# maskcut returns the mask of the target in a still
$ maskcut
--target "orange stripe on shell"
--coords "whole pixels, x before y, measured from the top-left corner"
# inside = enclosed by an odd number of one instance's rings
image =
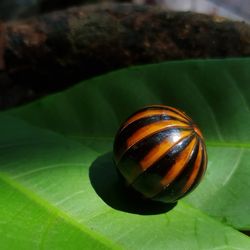
[[[186,137],[192,134],[192,130],[182,130],[184,131],[179,131],[172,135],[170,138],[168,137],[163,141],[159,144],[154,147],[140,162],[140,165],[143,170],[145,170],[151,166],[156,162],[163,156],[173,147],[179,142]]]
[[[201,167],[203,153],[202,150],[201,143],[199,142],[198,154],[197,155],[196,159],[194,163],[192,172],[188,179],[187,180],[184,187],[182,188],[182,192],[183,194],[186,193],[193,184],[197,176],[199,171],[202,166]]]
[[[197,140],[195,136],[191,141],[183,150],[177,157],[174,164],[172,165],[170,169],[161,181],[161,183],[163,186],[167,186],[175,180],[186,166],[191,156],[194,149],[195,145],[197,142]]]
[[[184,112],[173,107],[164,105],[153,105],[150,107],[160,107],[165,108],[169,110],[171,110],[178,114],[182,117],[186,119],[187,121],[192,122],[192,119]]]
[[[180,121],[174,120],[166,120],[162,121],[156,122],[155,123],[147,125],[139,129],[128,138],[126,142],[127,150],[141,140],[153,134],[161,131],[168,128],[178,127],[179,128],[189,128],[189,125],[186,124]]]
[[[189,122],[189,120],[179,115],[174,112],[170,111],[172,110],[157,109],[153,110],[155,109],[150,110],[150,109],[138,113],[134,115],[130,118],[124,123],[122,128],[121,131],[127,127],[130,124],[140,119],[149,117],[153,116],[162,115],[166,115],[177,119],[178,120],[188,124]]]

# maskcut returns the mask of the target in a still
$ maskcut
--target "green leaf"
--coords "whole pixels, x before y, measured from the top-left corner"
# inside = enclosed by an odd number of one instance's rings
[[[189,206],[183,202],[179,202],[177,206],[167,213],[144,215],[139,215],[114,209],[104,203],[95,192],[92,186],[88,175],[89,167],[94,159],[98,157],[98,153],[78,143],[51,132],[33,127],[17,120],[0,116],[0,131],[3,131],[0,138],[1,156],[1,164],[0,185],[1,189],[0,204],[0,226],[1,234],[0,243],[2,249],[149,249],[248,249],[250,245],[250,239],[233,229],[218,222],[199,211]],[[103,184],[116,181],[111,177],[117,173],[112,170],[112,160],[109,155],[105,155],[95,163],[97,167],[105,171],[99,178],[109,178],[103,180]],[[128,204],[124,204],[124,210]]]
[[[75,196],[79,193],[83,195],[86,190],[82,189],[74,189],[81,187],[81,181],[86,182],[88,158],[94,155],[92,151],[84,147],[55,134],[28,126],[24,123],[17,120],[1,117],[1,121],[0,130],[2,131],[0,140],[1,156],[0,191],[1,189],[0,204],[0,228],[1,236],[0,241],[1,249],[81,249],[86,247],[86,249],[104,249],[117,248],[113,243],[79,222],[75,219],[69,216],[67,212],[60,209],[53,203],[53,198],[62,201],[66,197],[70,198],[73,191]],[[71,172],[71,177],[75,175],[86,176],[84,180],[78,179],[79,183],[76,183],[76,179],[70,179],[71,184],[76,186],[68,190],[63,181],[67,172]],[[51,192],[51,197],[44,196],[47,192]]]
[[[250,229],[250,190],[249,186],[250,166],[250,96],[249,73],[250,59],[232,59],[230,60],[205,60],[173,62],[131,68],[115,72],[86,81],[64,92],[42,99],[24,107],[7,112],[7,114],[18,117],[35,126],[56,132],[56,134],[36,128],[36,136],[27,134],[30,129],[20,129],[18,121],[11,131],[11,123],[2,131],[3,144],[9,145],[22,135],[20,140],[24,142],[24,148],[10,148],[12,155],[4,154],[1,170],[4,174],[5,185],[9,188],[20,187],[46,203],[62,212],[74,221],[98,234],[97,238],[106,237],[105,244],[99,240],[105,248],[110,244],[127,249],[204,249],[208,248],[237,249],[250,249],[250,239],[224,224],[240,229]],[[166,208],[147,208],[142,209],[121,190],[114,168],[111,154],[113,137],[120,124],[126,117],[139,108],[151,104],[163,104],[177,107],[188,113],[202,129],[208,148],[209,163],[207,173],[203,181],[195,191],[168,212]],[[53,145],[55,135],[59,141]],[[66,230],[76,230],[74,225]],[[53,231],[49,230],[48,239]]]

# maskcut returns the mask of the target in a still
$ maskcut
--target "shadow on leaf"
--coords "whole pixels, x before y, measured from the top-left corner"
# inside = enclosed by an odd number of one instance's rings
[[[170,204],[166,204],[161,202],[146,200],[138,194],[132,190],[126,187],[122,179],[118,174],[112,158],[112,153],[106,153],[95,160],[91,166],[89,171],[89,175],[91,183],[96,192],[101,198],[104,202],[113,208],[119,210],[126,212],[143,215],[150,215],[164,213],[169,211],[178,203]]]

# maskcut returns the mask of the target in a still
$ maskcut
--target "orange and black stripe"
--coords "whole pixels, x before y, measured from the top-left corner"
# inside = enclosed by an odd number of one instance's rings
[[[157,200],[162,200],[166,202],[173,202],[184,196],[195,188],[206,170],[207,160],[206,150],[202,134],[198,128],[186,114],[174,108],[161,105],[153,105],[155,106],[146,107],[135,113],[126,120],[117,133],[114,144],[114,154],[115,162],[120,172],[131,186],[140,193],[142,193],[145,197]]]

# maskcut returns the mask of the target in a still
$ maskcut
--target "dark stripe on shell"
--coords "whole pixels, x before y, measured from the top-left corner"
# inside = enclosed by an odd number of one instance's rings
[[[178,197],[178,199],[180,199],[185,196],[189,193],[193,191],[198,185],[202,179],[203,176],[205,172],[204,170],[204,166],[206,169],[207,161],[207,157],[205,157],[206,151],[203,151],[203,154],[201,163],[199,169],[199,171],[193,183],[187,191]],[[202,144],[203,144],[202,140],[201,143]]]
[[[130,181],[131,183],[142,171],[140,165],[139,167],[139,162],[157,145],[159,144],[168,138],[168,137],[173,135],[173,133],[178,133],[182,131],[190,131],[190,135],[192,133],[192,129],[174,128],[168,128],[164,130],[151,135],[150,136],[145,138],[137,143],[125,152],[125,153],[117,164],[117,165],[119,169]],[[164,155],[167,153],[166,151]]]
[[[173,120],[177,121],[179,120],[170,116],[164,115],[155,115],[157,116],[153,116],[139,119],[130,124],[123,130],[119,132],[118,133],[115,139],[114,146],[114,152],[117,158],[119,158],[124,154],[127,149],[126,141],[137,131],[142,128],[148,125],[153,124],[157,122],[169,120]]]
[[[197,140],[195,146],[192,151],[190,159],[181,173],[169,186],[165,187],[162,188],[164,189],[153,197],[151,197],[155,200],[162,200],[166,202],[170,201],[174,202],[173,201],[177,200],[184,195],[182,192],[182,190],[193,171],[194,164],[197,158],[198,154],[198,150],[202,150],[199,146],[199,140]],[[199,172],[200,170],[201,164],[199,167]],[[160,197],[164,197],[163,199]]]
[[[185,119],[187,123],[188,123],[192,122],[191,118],[188,116],[183,112],[173,108],[169,106],[159,105],[154,105],[150,106],[147,106],[135,112],[127,118],[127,120],[131,119],[134,116],[145,111],[150,110],[160,111],[159,110],[171,111],[180,116],[180,117]],[[121,125],[121,129],[123,127],[126,122],[126,121]]]
[[[182,111],[180,110],[178,110],[169,106],[159,105],[154,105],[148,108],[149,109],[162,109],[171,111],[183,118],[188,122],[192,122],[192,119]]]
[[[201,140],[201,144],[203,148],[203,149],[201,149],[203,152],[202,156],[202,160],[200,166],[198,174],[193,183],[193,184],[186,193],[186,194],[191,192],[191,191],[195,189],[200,182],[206,170],[207,162],[207,155],[206,150],[204,150],[204,144],[201,139],[200,142]]]
[[[132,185],[137,191],[143,193],[146,197],[150,197],[154,196],[159,193],[162,189],[161,181],[162,179],[167,173],[171,168],[171,167],[175,162],[176,159],[178,155],[182,153],[183,149],[187,147],[194,137],[194,134],[191,135],[185,138],[178,143],[165,154],[154,164],[135,179]]]

